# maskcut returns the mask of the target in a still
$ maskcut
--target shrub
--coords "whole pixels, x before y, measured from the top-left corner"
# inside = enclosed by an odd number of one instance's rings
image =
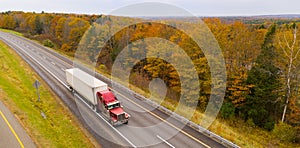
[[[64,51],[71,51],[72,48],[73,47],[67,44],[63,44],[61,47],[61,50]]]
[[[249,118],[246,122],[249,127],[255,127],[255,123],[254,123],[252,118]]]
[[[295,142],[298,143],[300,143],[300,127],[299,126],[295,128],[296,130]]]
[[[47,47],[53,48],[54,46],[53,42],[51,40],[47,39],[43,41],[43,45]]]
[[[275,121],[270,120],[268,121],[264,124],[264,129],[269,130],[267,131],[272,131],[273,130],[275,125]]]
[[[235,106],[230,102],[226,102],[228,103],[224,103],[221,109],[221,117],[225,119],[232,118],[234,116],[235,112]]]
[[[295,128],[290,125],[289,125],[285,123],[278,123],[280,124],[276,124],[274,129],[273,132],[273,133],[280,141],[285,142],[294,142],[296,138],[297,134]]]

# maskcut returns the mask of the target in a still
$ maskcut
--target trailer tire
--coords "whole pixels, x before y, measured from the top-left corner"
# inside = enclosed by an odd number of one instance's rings
[[[128,121],[127,121],[123,124],[128,124]]]
[[[92,105],[92,109],[96,112],[97,112],[97,107],[94,105]]]
[[[97,113],[101,112],[100,111],[97,106],[95,107],[96,113]]]
[[[70,88],[70,92],[74,93],[74,89],[72,87],[68,87]]]

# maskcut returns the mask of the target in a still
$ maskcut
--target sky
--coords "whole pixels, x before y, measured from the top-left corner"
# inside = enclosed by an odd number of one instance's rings
[[[174,5],[191,13],[198,16],[240,16],[263,15],[286,14],[300,14],[300,0],[0,0],[0,12],[11,11],[38,12],[47,12],[68,13],[91,14],[111,14],[112,11],[117,10],[122,7],[138,3],[151,2],[157,2]],[[154,10],[157,11],[165,11],[162,7],[162,10]]]

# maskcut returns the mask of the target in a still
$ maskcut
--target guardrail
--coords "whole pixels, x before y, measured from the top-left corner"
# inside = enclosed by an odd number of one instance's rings
[[[105,81],[109,84],[111,84],[118,87],[131,94],[136,98],[143,101],[153,107],[171,116],[175,119],[184,124],[185,124],[199,132],[200,132],[214,139],[220,143],[227,147],[237,148],[241,148],[240,147],[232,142],[227,140],[220,136],[214,133],[187,119],[164,107],[160,105],[155,102],[150,100],[134,91],[131,90],[123,85],[111,80],[104,76],[98,73],[96,73],[96,77],[100,78],[101,80]]]
[[[104,76],[98,73],[96,73],[96,77],[100,78],[108,84],[113,83],[113,85],[118,87],[122,89],[136,97],[136,98],[141,100],[155,108],[160,110],[165,113],[171,116],[175,119],[179,121],[204,134],[216,140],[217,140],[224,145],[228,147],[236,148],[240,148],[239,146],[233,143],[214,133],[204,128],[199,125],[194,123],[187,119],[175,113],[160,105],[155,102],[154,102],[135,92],[120,84],[111,80]],[[72,62],[71,60],[61,55],[54,51],[50,50],[45,50],[52,54],[58,57],[64,61],[68,62]],[[83,66],[80,66],[81,69],[91,74],[92,74],[95,72]],[[37,44],[33,44],[45,49],[46,49],[44,46]],[[19,38],[27,40],[26,38],[16,36]]]

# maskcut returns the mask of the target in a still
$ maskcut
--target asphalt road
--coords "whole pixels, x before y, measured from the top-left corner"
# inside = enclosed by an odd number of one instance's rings
[[[0,100],[0,147],[5,148],[24,148],[24,147],[29,148],[33,148],[36,146],[35,145],[31,139],[17,120],[14,116],[4,105]]]
[[[66,87],[66,81],[64,69],[73,68],[73,62],[69,59],[63,57],[57,53],[49,50],[38,44],[24,38],[6,33],[0,32],[0,39],[2,40],[16,51],[26,62],[30,64],[35,71],[40,75],[72,111],[87,129],[97,140],[103,147],[186,147],[197,148],[202,147],[206,148],[211,147],[224,147],[224,146],[207,136],[182,123],[162,112],[158,110],[141,100],[137,99],[130,93],[129,93],[124,89],[113,90],[118,98],[123,104],[125,111],[129,113],[131,117],[128,125],[124,125],[113,127],[99,114],[90,109],[90,107],[77,95],[72,94]],[[87,70],[83,66],[82,69]]]

